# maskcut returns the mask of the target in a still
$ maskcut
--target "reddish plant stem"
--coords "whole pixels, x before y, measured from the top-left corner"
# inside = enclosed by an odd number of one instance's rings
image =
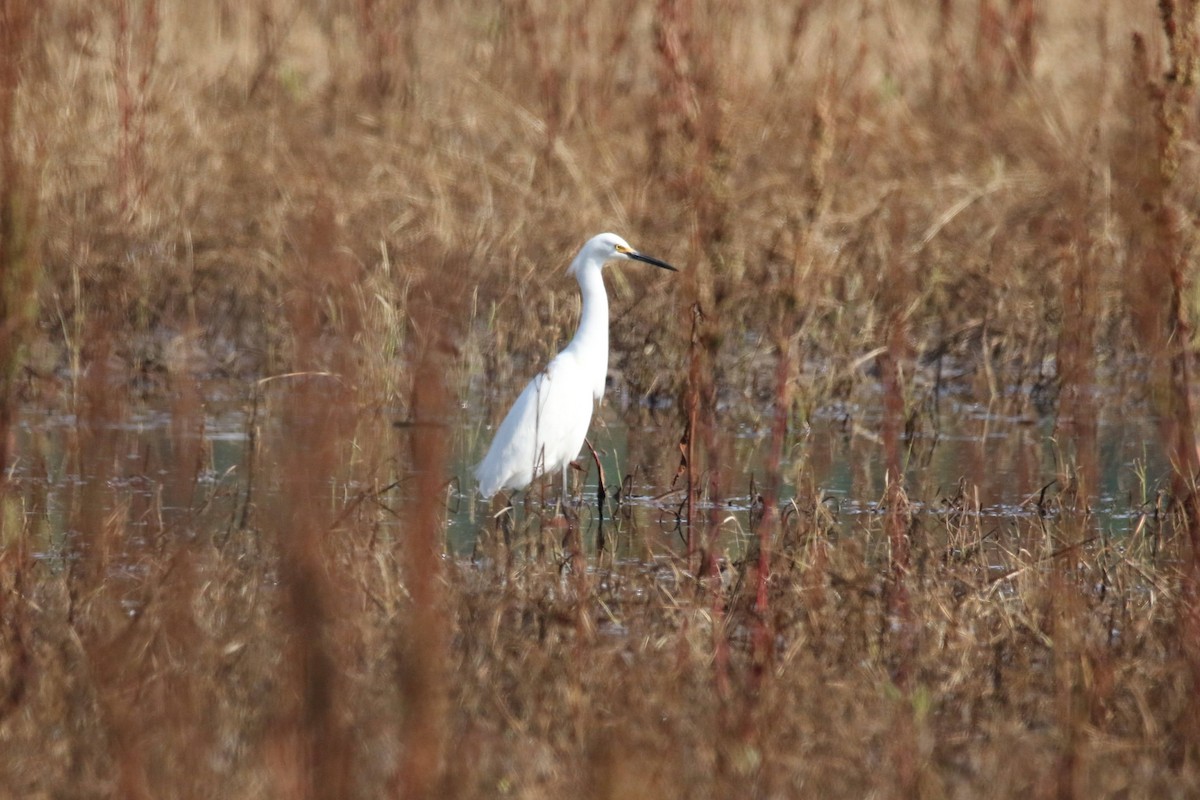
[[[777,335],[779,355],[776,365],[775,386],[775,406],[772,421],[771,445],[768,451],[763,500],[763,514],[759,522],[757,532],[758,556],[757,560],[753,644],[753,666],[755,682],[759,682],[769,668],[773,655],[773,627],[768,623],[771,535],[778,525],[778,508],[782,477],[781,468],[791,406],[792,390],[791,374],[793,361],[792,350],[792,337],[782,330]]]
[[[157,0],[144,0],[136,25],[130,7],[130,0],[115,0],[116,40],[114,44],[114,67],[117,103],[120,124],[117,163],[122,212],[130,212],[145,195],[147,180],[144,154],[146,141],[146,108],[150,82],[156,58],[160,23]]]
[[[1085,203],[1071,210],[1064,238],[1068,238],[1060,252],[1062,324],[1057,357],[1060,379],[1060,404],[1056,427],[1057,435],[1064,441],[1073,444],[1075,481],[1085,505],[1087,493],[1097,489],[1098,469],[1096,445],[1096,411],[1092,393],[1095,376],[1095,349],[1097,309],[1099,304],[1097,274],[1092,255],[1093,246],[1087,224]]]
[[[700,354],[698,344],[698,330],[703,313],[698,303],[692,305],[692,327],[689,345],[689,367],[686,403],[687,423],[682,449],[687,469],[686,528],[686,564],[689,571],[693,570],[696,548],[695,525],[696,521],[695,508],[696,493],[698,488],[695,472],[695,444],[700,398]]]
[[[901,442],[905,410],[900,364],[908,356],[907,327],[905,318],[909,277],[904,255],[905,214],[902,206],[897,202],[891,210],[890,229],[890,247],[881,294],[885,328],[886,350],[879,359],[883,396],[882,436],[887,480],[887,514],[885,522],[890,548],[890,565],[887,598],[889,616],[899,630],[897,648],[899,659],[896,670],[896,682],[902,688],[907,688],[915,629],[908,596],[907,579],[910,567],[910,544],[908,536],[908,503],[904,487],[904,467]]]
[[[6,484],[9,461],[10,432],[16,420],[16,386],[23,344],[35,316],[38,269],[31,255],[34,218],[32,197],[26,187],[23,172],[17,156],[17,99],[22,77],[22,67],[33,22],[33,4],[20,0],[0,0],[0,489]]]
[[[459,304],[461,295],[450,287],[466,267],[455,256],[429,248],[418,257],[430,261],[441,260],[443,267],[431,270],[414,291],[423,300],[415,306],[410,329],[423,341],[412,384],[412,414],[419,423],[412,432],[412,462],[416,477],[406,520],[408,532],[396,557],[403,564],[405,581],[411,600],[403,639],[399,644],[399,679],[406,712],[400,726],[401,753],[390,783],[393,795],[404,799],[443,797],[447,778],[447,725],[449,641],[443,586],[444,524],[444,485],[449,455],[449,440],[444,427],[449,408],[453,405],[447,383],[447,365],[455,360],[455,343],[463,333],[455,327],[465,317]]]
[[[1161,411],[1163,441],[1173,461],[1172,493],[1179,508],[1187,542],[1181,579],[1182,598],[1178,623],[1183,660],[1192,675],[1191,708],[1183,716],[1182,734],[1192,755],[1200,751],[1200,498],[1196,481],[1200,480],[1200,454],[1197,449],[1190,393],[1191,328],[1186,311],[1188,253],[1183,234],[1183,212],[1175,196],[1183,142],[1186,137],[1200,73],[1200,43],[1198,39],[1200,4],[1193,0],[1161,0],[1159,9],[1168,47],[1168,65],[1161,77],[1154,75],[1144,37],[1136,33],[1133,38],[1134,75],[1143,89],[1147,109],[1153,114],[1155,145],[1140,210],[1146,243],[1140,255],[1144,285],[1152,289],[1166,285],[1167,297],[1150,291],[1140,309],[1135,309],[1147,349],[1155,362],[1158,385],[1164,389]],[[1166,317],[1162,317],[1161,300],[1166,299]]]
[[[1023,77],[1028,78],[1032,73],[1036,53],[1034,32],[1036,16],[1033,0],[1009,0],[1008,25],[1008,34],[1016,44],[1009,48],[1005,58],[1007,87],[1011,91],[1017,87]]]
[[[445,732],[443,723],[445,690],[442,680],[446,659],[445,622],[442,618],[441,579],[442,532],[440,518],[443,476],[447,460],[447,436],[435,424],[422,424],[413,429],[412,449],[417,484],[409,538],[405,543],[406,584],[411,596],[411,615],[401,672],[401,682],[407,710],[402,728],[403,753],[392,783],[397,798],[425,798],[438,796],[443,759]],[[441,363],[448,353],[430,347],[417,369],[413,392],[413,410],[415,418],[424,422],[439,419],[447,405],[447,395]]]

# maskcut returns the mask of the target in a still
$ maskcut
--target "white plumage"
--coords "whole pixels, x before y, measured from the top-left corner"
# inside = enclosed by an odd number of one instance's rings
[[[578,329],[569,344],[526,386],[500,425],[486,456],[475,471],[480,493],[487,499],[502,489],[521,490],[541,475],[561,470],[565,491],[568,466],[578,455],[585,440],[596,401],[603,397],[606,379],[608,352],[608,303],[602,276],[603,264],[614,259],[636,260],[674,271],[671,265],[633,250],[623,238],[611,233],[600,234],[587,241],[567,270],[578,279],[582,300],[582,311]]]

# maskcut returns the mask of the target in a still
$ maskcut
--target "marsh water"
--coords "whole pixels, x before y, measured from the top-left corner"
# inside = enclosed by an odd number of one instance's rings
[[[89,490],[107,493],[106,513],[126,514],[131,527],[184,530],[245,527],[247,505],[261,515],[279,510],[271,497],[285,483],[271,477],[272,445],[293,435],[272,403],[254,409],[243,386],[205,387],[202,401],[182,410],[176,399],[128,403],[104,421],[84,420],[64,411],[26,406],[20,415],[11,470],[30,529],[38,531],[39,551],[52,557],[71,536],[72,521]],[[906,490],[915,510],[932,515],[970,513],[984,528],[1046,513],[1047,503],[1062,492],[1071,472],[1051,416],[1002,413],[984,404],[946,398],[906,435]],[[588,470],[575,474],[579,520],[590,548],[602,539],[626,558],[647,558],[683,545],[684,479],[678,474],[682,421],[677,411],[633,406],[600,409],[590,435],[604,470],[608,492],[603,507],[597,501],[598,474],[586,449],[580,461]],[[780,500],[784,513],[811,514],[817,503],[845,536],[866,533],[879,521],[886,484],[880,435],[881,402],[867,401],[819,408],[789,432],[784,454]],[[1167,478],[1169,467],[1159,451],[1154,420],[1113,412],[1097,419],[1094,486],[1085,492],[1089,523],[1099,533],[1118,537],[1132,530]],[[720,525],[720,536],[732,552],[743,548],[762,492],[769,435],[767,416],[732,408],[718,430],[717,497],[700,497],[700,508]],[[468,557],[499,506],[482,503],[474,493],[470,474],[492,434],[476,402],[466,402],[446,432],[453,442],[451,467],[446,473],[447,547],[455,554]],[[329,480],[330,503],[344,502],[369,484],[386,489],[404,484],[412,429],[398,423],[399,411],[375,408],[365,435],[396,454],[379,460],[374,475],[352,470]],[[557,480],[515,501],[519,518],[545,513],[543,503],[557,497]],[[382,525],[399,531],[398,514],[389,514]],[[100,458],[94,457],[98,435],[104,443]]]

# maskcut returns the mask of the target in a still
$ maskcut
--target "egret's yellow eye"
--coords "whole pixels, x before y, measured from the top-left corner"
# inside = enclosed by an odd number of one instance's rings
[[[619,244],[613,246],[616,252],[622,254],[626,254],[630,252],[628,248]]]

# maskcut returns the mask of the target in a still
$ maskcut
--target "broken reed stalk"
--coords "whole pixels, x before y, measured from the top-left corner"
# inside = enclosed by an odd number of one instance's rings
[[[1075,483],[1084,502],[1079,507],[1086,507],[1086,494],[1098,488],[1099,472],[1097,441],[1096,405],[1093,396],[1095,381],[1096,330],[1099,307],[1099,271],[1094,252],[1095,243],[1088,227],[1091,187],[1089,179],[1087,187],[1076,187],[1075,197],[1069,198],[1056,259],[1059,263],[1062,323],[1057,350],[1059,381],[1059,405],[1055,429],[1060,442],[1071,444]]]
[[[755,574],[755,595],[752,640],[752,670],[756,685],[767,672],[772,661],[774,632],[768,621],[769,616],[768,593],[771,564],[771,540],[779,525],[778,507],[782,480],[782,463],[792,402],[792,383],[791,375],[793,367],[792,338],[789,331],[781,330],[777,338],[778,358],[776,365],[774,407],[772,416],[771,435],[765,468],[765,488],[763,496],[763,513],[758,523],[756,534],[758,552]]]
[[[328,484],[335,468],[339,428],[331,407],[347,392],[331,387],[320,387],[330,379],[305,377],[283,400],[282,421],[289,432],[282,455],[284,484],[273,521],[278,527],[274,537],[280,552],[280,576],[284,616],[294,635],[289,638],[289,658],[298,704],[288,712],[283,729],[276,731],[288,756],[275,776],[280,787],[300,782],[306,797],[323,798],[345,797],[350,785],[350,741],[338,714],[344,693],[339,657],[334,648],[338,619],[337,586],[343,582],[330,574],[334,566],[325,552],[325,543],[333,535]]]
[[[665,176],[673,173],[670,145],[689,124],[687,120],[690,107],[685,61],[690,7],[685,8],[682,0],[658,0],[654,16],[657,91],[654,121],[649,138],[648,168],[651,173]],[[701,490],[698,478],[697,440],[704,420],[701,406],[706,395],[703,384],[704,372],[701,333],[705,312],[704,298],[698,284],[695,247],[688,268],[684,270],[686,295],[689,299],[691,323],[687,349],[688,368],[683,405],[685,428],[681,443],[681,469],[686,468],[687,493],[686,504],[686,568],[691,573],[700,544],[697,533],[696,496]],[[700,575],[706,565],[701,564]]]
[[[17,151],[18,124],[17,101],[22,81],[25,58],[33,31],[34,3],[30,0],[0,0],[0,486],[8,480],[10,434],[17,414],[17,384],[20,375],[23,347],[37,316],[37,289],[41,272],[35,245],[35,224],[36,192],[28,181]],[[0,543],[7,532],[0,529]]]
[[[1059,390],[1056,435],[1068,461],[1059,482],[1075,487],[1068,498],[1062,495],[1064,513],[1060,518],[1068,529],[1069,548],[1079,548],[1089,532],[1082,522],[1089,504],[1089,494],[1098,489],[1099,471],[1096,432],[1096,406],[1094,401],[1096,322],[1100,298],[1094,239],[1088,225],[1093,183],[1090,176],[1084,183],[1069,183],[1055,241],[1058,246],[1054,259],[1059,263],[1059,285],[1062,320],[1057,347]],[[1075,562],[1048,552],[1050,567],[1048,593],[1054,648],[1055,709],[1058,726],[1064,734],[1055,759],[1052,776],[1057,797],[1079,797],[1084,764],[1081,755],[1086,717],[1085,694],[1094,682],[1081,673],[1080,663],[1086,658],[1081,630],[1086,627],[1086,605],[1072,573]]]
[[[699,420],[700,392],[700,356],[698,344],[698,331],[703,314],[698,303],[694,303],[691,308],[692,322],[688,350],[688,378],[684,400],[684,410],[686,418],[684,435],[680,444],[681,454],[681,466],[686,468],[686,569],[693,570],[697,543],[695,503],[699,487],[695,472],[696,466],[696,431]]]
[[[690,258],[683,289],[692,313],[686,398],[687,428],[683,445],[688,468],[688,569],[698,544],[700,562],[696,575],[711,595],[714,688],[721,701],[721,724],[729,730],[730,649],[726,628],[725,596],[719,555],[721,523],[720,490],[720,455],[717,432],[715,363],[724,331],[717,284],[723,267],[721,249],[725,234],[727,204],[723,192],[725,162],[724,125],[718,98],[720,94],[713,19],[699,19],[695,5],[687,0],[659,0],[653,22],[657,57],[658,102],[649,144],[649,170],[678,191],[678,199],[690,212]],[[695,493],[702,491],[710,505],[703,544],[696,540]],[[705,486],[696,486],[698,442],[704,455]],[[718,750],[717,773],[723,777],[729,769],[727,754]]]
[[[885,267],[880,294],[882,333],[886,349],[878,359],[883,395],[882,437],[886,474],[886,527],[890,552],[887,609],[890,622],[898,627],[896,684],[907,690],[915,633],[907,582],[910,567],[909,514],[905,483],[901,436],[904,427],[905,405],[901,365],[908,357],[906,314],[909,292],[910,273],[905,254],[906,216],[902,202],[892,202],[889,216],[889,252],[884,255]]]
[[[701,317],[702,371],[702,430],[705,448],[705,466],[708,477],[709,517],[705,552],[709,567],[707,574],[712,588],[713,652],[715,689],[720,700],[719,718],[726,731],[735,729],[737,711],[731,703],[731,650],[726,598],[718,557],[724,512],[721,506],[723,471],[717,411],[717,388],[721,380],[717,367],[722,342],[729,332],[726,314],[730,263],[725,250],[728,220],[728,154],[725,140],[726,130],[720,99],[724,94],[718,53],[723,52],[717,32],[724,29],[720,3],[704,7],[705,16],[698,15],[694,5],[688,4],[687,13],[693,17],[687,25],[688,56],[687,91],[694,102],[680,119],[680,130],[689,151],[686,191],[693,201],[695,220],[692,229],[697,260],[695,297],[709,312]],[[720,747],[717,754],[718,782],[731,772],[730,756]]]
[[[884,280],[890,285],[884,291],[884,310],[886,350],[878,359],[883,395],[882,437],[886,470],[886,513],[884,523],[889,544],[889,570],[885,588],[886,606],[885,625],[894,633],[894,658],[892,679],[901,692],[891,736],[891,754],[899,796],[919,795],[919,756],[915,743],[915,722],[910,698],[916,646],[916,626],[908,584],[910,568],[909,515],[901,442],[905,409],[901,365],[908,351],[903,299],[907,290],[907,276],[902,264],[904,221],[898,205],[893,207],[892,232],[892,252],[888,255],[889,273]]]
[[[281,414],[284,436],[281,454],[283,484],[270,519],[279,553],[282,613],[295,634],[288,642],[296,702],[286,709],[278,734],[286,757],[275,770],[278,787],[299,785],[304,796],[318,798],[345,797],[352,784],[352,748],[350,733],[340,712],[347,689],[338,645],[340,624],[345,619],[343,593],[350,580],[328,549],[336,527],[329,487],[336,484],[342,444],[351,438],[355,423],[358,360],[353,350],[358,321],[348,310],[352,275],[341,262],[340,233],[333,204],[325,194],[318,194],[307,214],[292,220],[294,288],[284,296],[296,362],[306,372],[285,383]],[[333,306],[346,329],[332,352],[322,346],[321,308]]]
[[[390,782],[393,794],[404,799],[442,797],[447,766],[446,758],[449,640],[450,621],[446,618],[443,594],[444,514],[443,501],[449,454],[446,426],[451,405],[447,365],[455,360],[454,342],[461,341],[461,296],[453,283],[471,268],[465,260],[454,263],[438,247],[424,246],[410,255],[420,275],[416,293],[423,301],[412,305],[411,336],[421,342],[412,387],[412,417],[419,423],[412,428],[412,461],[415,478],[404,519],[406,535],[398,541],[397,561],[403,565],[403,576],[410,600],[403,640],[397,643],[399,678],[404,713],[400,729],[401,754]]]
[[[446,622],[443,618],[441,596],[443,533],[441,518],[442,478],[447,466],[448,447],[445,431],[441,428],[449,396],[444,381],[444,360],[449,357],[449,348],[427,346],[415,374],[412,401],[413,417],[421,423],[412,429],[413,468],[416,473],[415,495],[410,502],[406,537],[402,539],[405,582],[411,599],[410,615],[401,652],[400,679],[405,711],[401,729],[402,755],[391,783],[397,798],[432,798],[440,795],[439,788],[443,768],[445,729],[445,688],[442,678],[446,668]]]
[[[910,573],[909,506],[905,488],[905,461],[901,437],[905,424],[904,378],[901,366],[909,360],[907,317],[911,294],[911,270],[906,242],[908,228],[907,209],[902,195],[893,195],[886,206],[885,231],[881,237],[876,295],[879,323],[877,334],[885,346],[877,361],[882,393],[881,433],[886,483],[884,527],[889,547],[888,571],[884,591],[883,640],[889,643],[891,677],[900,694],[895,707],[890,730],[889,758],[894,772],[898,796],[914,796],[919,793],[920,759],[916,744],[916,723],[911,695],[916,646],[916,626],[908,582]]]
[[[9,448],[18,408],[18,385],[25,343],[36,317],[36,293],[41,270],[34,255],[34,192],[29,189],[17,152],[17,100],[23,77],[24,58],[30,43],[35,4],[30,0],[0,0],[0,646],[6,650],[8,665],[0,693],[0,727],[20,707],[36,677],[33,670],[33,625],[28,580],[33,561],[22,513],[11,513],[9,490]]]
[[[699,565],[695,573],[700,586],[708,585],[712,597],[713,643],[713,663],[717,693],[723,699],[729,696],[729,647],[721,625],[725,614],[724,593],[717,550],[719,545],[720,511],[716,476],[715,421],[712,412],[712,384],[711,369],[701,343],[701,331],[706,318],[698,302],[692,306],[692,328],[689,346],[689,370],[684,401],[687,420],[684,435],[680,445],[682,453],[681,466],[686,466],[687,494],[687,553],[686,566],[689,572],[694,568],[697,547],[699,547]],[[702,430],[707,444],[709,474],[702,489],[696,474],[696,437]],[[703,528],[706,534],[701,543],[697,528],[696,497],[702,490],[708,499],[710,510]]]
[[[33,627],[28,580],[33,561],[23,517],[10,503],[9,489],[10,445],[18,411],[18,386],[26,341],[35,323],[37,290],[41,274],[34,241],[36,193],[28,184],[17,151],[17,100],[22,83],[24,62],[32,34],[34,3],[30,0],[0,0],[0,644],[6,652],[9,665],[0,694],[0,726],[19,708],[35,678],[33,671]]]
[[[701,556],[700,575],[715,575],[718,568],[716,553],[720,516],[716,503],[719,497],[719,453],[715,426],[716,360],[723,334],[719,286],[723,264],[721,248],[725,239],[727,204],[723,189],[725,164],[724,125],[721,109],[716,98],[719,79],[713,18],[700,19],[695,5],[687,0],[659,0],[655,18],[655,41],[658,58],[659,102],[651,145],[650,170],[665,177],[664,183],[676,187],[680,200],[691,212],[690,269],[685,270],[685,291],[692,308],[693,325],[689,353],[689,392],[695,414],[689,414],[688,442],[694,457],[696,443],[701,444],[705,460],[702,471],[707,477],[704,489],[711,503],[710,525]],[[696,470],[694,458],[689,468]]]

